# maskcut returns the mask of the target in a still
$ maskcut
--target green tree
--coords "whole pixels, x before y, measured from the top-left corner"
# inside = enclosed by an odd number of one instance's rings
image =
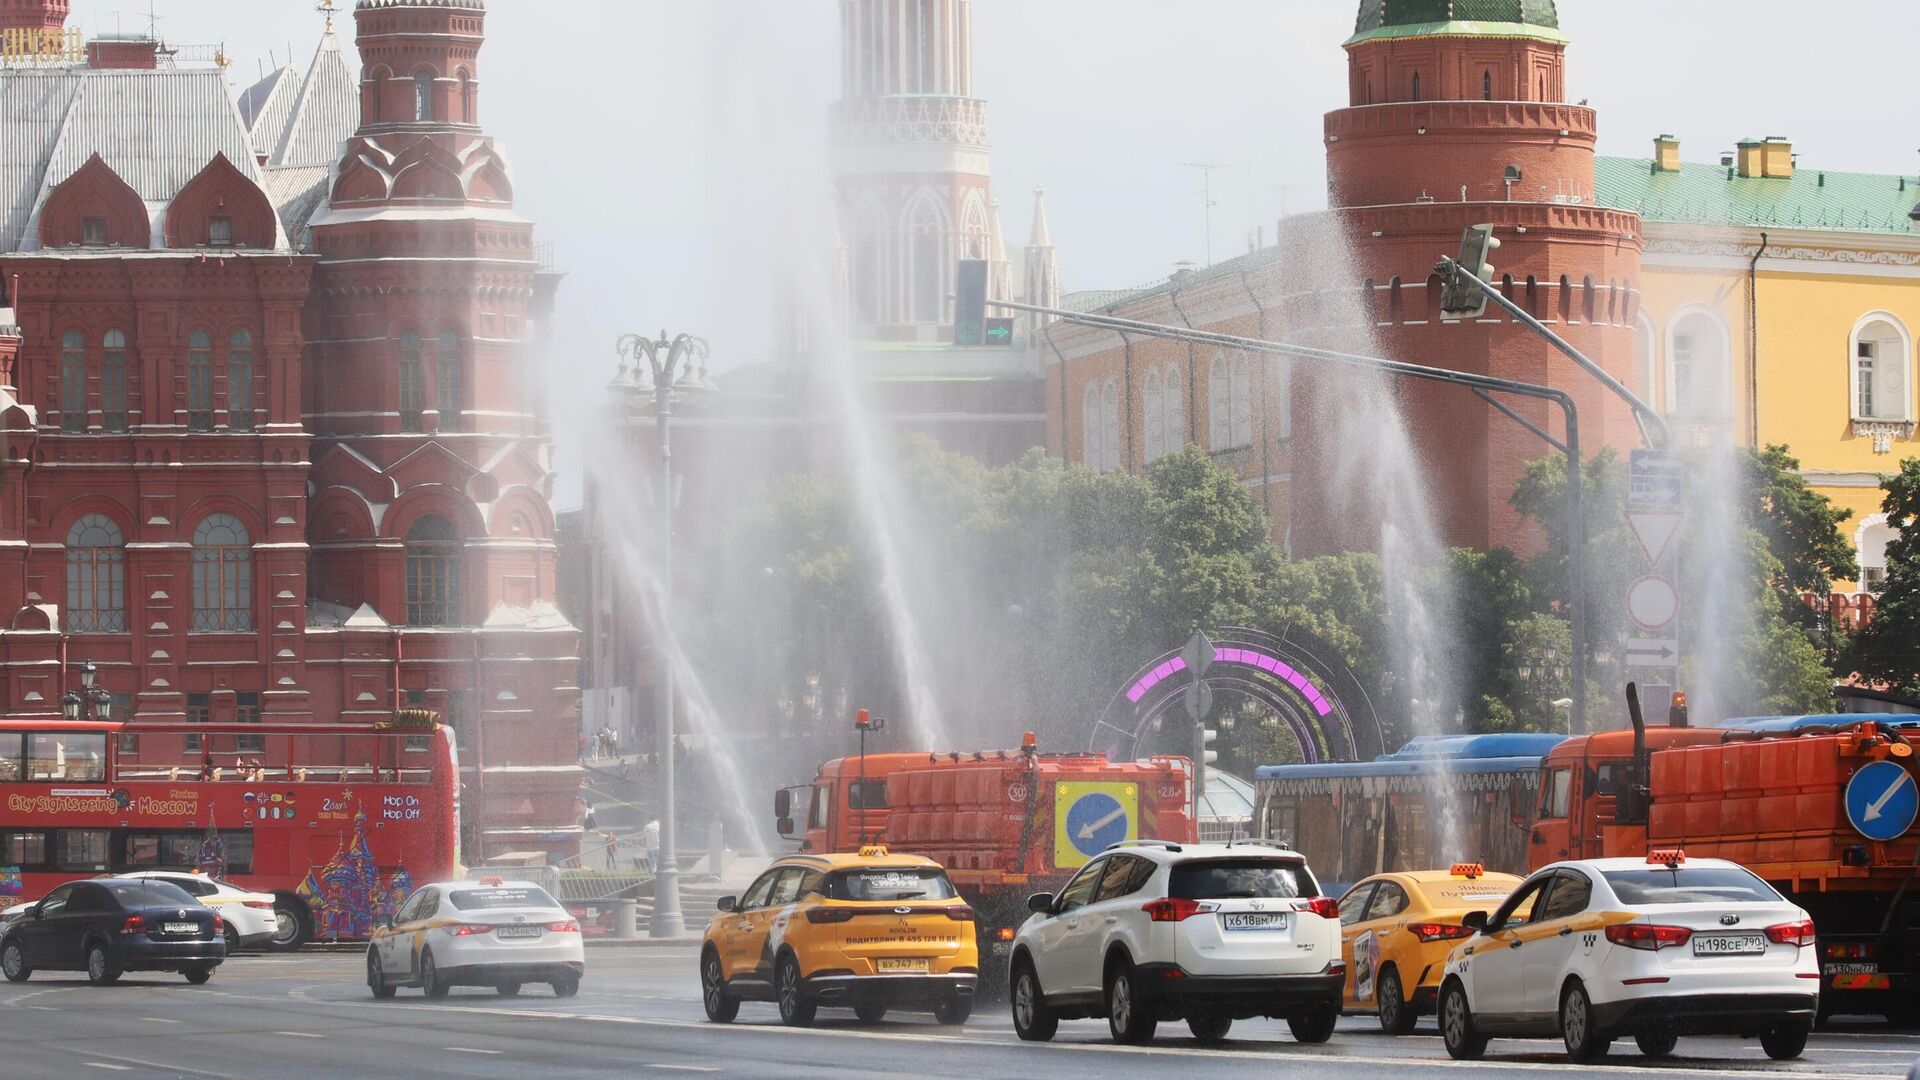
[[[1848,657],[1855,671],[1867,680],[1897,691],[1920,692],[1920,526],[1920,458],[1904,460],[1898,473],[1883,478],[1882,487],[1886,494],[1881,507],[1895,535],[1886,548],[1887,577],[1871,620],[1857,637]]]
[[[1758,530],[1779,565],[1771,580],[1784,614],[1803,625],[1812,626],[1819,615],[1801,599],[1805,594],[1826,595],[1833,581],[1857,579],[1859,572],[1853,548],[1839,528],[1853,513],[1835,506],[1829,498],[1813,490],[1799,473],[1800,463],[1784,445],[1768,445],[1764,450],[1745,453],[1745,480],[1753,495],[1747,503],[1749,525]]]

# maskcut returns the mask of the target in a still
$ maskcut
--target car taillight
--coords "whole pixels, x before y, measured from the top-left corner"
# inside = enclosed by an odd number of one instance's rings
[[[545,923],[545,929],[550,932],[561,933],[580,933],[578,921],[571,919]]]
[[[274,906],[271,901],[260,901],[251,900],[242,902],[242,906],[252,909],[266,911],[272,911]]]
[[[1295,909],[1302,912],[1311,913],[1326,919],[1337,920],[1339,916],[1335,901],[1328,897],[1314,897],[1302,903],[1296,902]]]
[[[1209,901],[1196,901],[1191,899],[1170,897],[1152,900],[1143,905],[1142,910],[1148,914],[1152,922],[1179,922],[1197,915],[1218,910],[1219,904]]]
[[[456,936],[475,936],[493,933],[495,927],[487,924],[462,924],[451,928],[451,935]]]
[[[123,934],[145,933],[147,928],[145,918],[139,914],[131,914],[125,918],[121,930]]]
[[[1825,955],[1831,959],[1847,959],[1851,960],[1872,959],[1878,954],[1875,944],[1865,943],[1830,943],[1825,948]]]
[[[955,905],[946,907],[945,911],[949,918],[955,921],[962,921],[971,922],[976,920],[977,914],[973,907],[965,905]]]
[[[1408,925],[1407,929],[1424,942],[1465,938],[1471,936],[1473,931],[1465,926],[1436,923],[1417,923]]]
[[[856,908],[815,907],[807,909],[807,918],[810,923],[819,924],[831,924],[848,922],[856,915]]]
[[[213,917],[212,930],[215,935],[221,934],[224,929],[224,922],[223,917],[216,913]]]
[[[1789,944],[1798,947],[1805,947],[1815,943],[1815,928],[1811,919],[1776,925],[1765,928],[1765,934],[1769,941],[1778,944]]]
[[[1604,932],[1609,942],[1626,947],[1647,951],[1656,951],[1668,947],[1677,947],[1689,941],[1693,931],[1683,927],[1637,923],[1609,925]]]

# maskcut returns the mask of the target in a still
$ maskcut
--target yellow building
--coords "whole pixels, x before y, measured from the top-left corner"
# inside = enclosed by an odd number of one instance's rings
[[[1865,592],[1877,589],[1891,533],[1880,511],[1879,477],[1920,451],[1915,435],[1915,332],[1920,329],[1920,235],[1909,215],[1920,201],[1920,181],[1906,176],[1829,172],[1797,167],[1790,142],[1778,137],[1744,140],[1715,164],[1682,163],[1679,140],[1664,135],[1655,140],[1653,158],[1600,158],[1597,170],[1598,202],[1642,214],[1645,240],[1635,389],[1669,416],[1681,441],[1721,426],[1754,445],[1786,444],[1800,460],[1809,484],[1855,515],[1846,525],[1858,548]]]

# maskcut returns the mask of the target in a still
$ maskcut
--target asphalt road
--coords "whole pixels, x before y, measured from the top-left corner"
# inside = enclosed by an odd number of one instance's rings
[[[363,963],[357,955],[243,956],[227,962],[206,987],[191,987],[175,975],[127,976],[119,986],[95,989],[76,974],[38,974],[26,985],[0,984],[0,1075],[12,1080],[60,1076],[300,1078],[331,1077],[628,1077],[679,1073],[770,1078],[870,1076],[1108,1078],[1146,1073],[1161,1077],[1473,1077],[1558,1071],[1597,1076],[1712,1077],[1770,1074],[1833,1078],[1900,1077],[1920,1053],[1920,1035],[1864,1023],[1817,1034],[1804,1059],[1784,1065],[1767,1061],[1756,1046],[1729,1039],[1682,1039],[1677,1058],[1655,1066],[1623,1039],[1602,1065],[1570,1067],[1546,1041],[1497,1041],[1483,1063],[1452,1063],[1429,1023],[1415,1036],[1388,1039],[1371,1020],[1347,1019],[1330,1044],[1306,1047],[1291,1040],[1282,1022],[1242,1021],[1223,1048],[1201,1048],[1178,1022],[1161,1027],[1166,1037],[1148,1048],[1113,1047],[1102,1022],[1067,1022],[1051,1045],[1018,1042],[1002,1006],[983,1010],[963,1029],[940,1027],[929,1016],[906,1014],[863,1026],[848,1011],[822,1009],[818,1026],[803,1031],[781,1027],[771,1005],[745,1004],[735,1025],[710,1025],[701,1010],[692,949],[591,949],[581,994],[563,1001],[534,986],[517,999],[502,999],[489,990],[458,988],[447,1001],[430,1003],[407,989],[392,1001],[374,1002],[361,982]]]

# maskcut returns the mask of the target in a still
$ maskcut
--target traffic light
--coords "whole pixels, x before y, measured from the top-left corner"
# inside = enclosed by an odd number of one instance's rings
[[[1453,320],[1476,319],[1483,315],[1489,301],[1485,291],[1480,284],[1457,272],[1460,268],[1469,271],[1482,282],[1491,283],[1496,270],[1488,260],[1502,242],[1493,235],[1493,224],[1471,225],[1464,231],[1459,255],[1455,265],[1456,272],[1448,274],[1443,283],[1441,310],[1443,319]]]
[[[1203,728],[1200,731],[1200,756],[1202,764],[1212,764],[1218,760],[1218,752],[1211,747],[1218,737],[1218,730]]]
[[[955,302],[954,344],[959,347],[980,347],[989,343],[986,309],[988,274],[988,263],[984,260],[961,260],[958,265]]]

